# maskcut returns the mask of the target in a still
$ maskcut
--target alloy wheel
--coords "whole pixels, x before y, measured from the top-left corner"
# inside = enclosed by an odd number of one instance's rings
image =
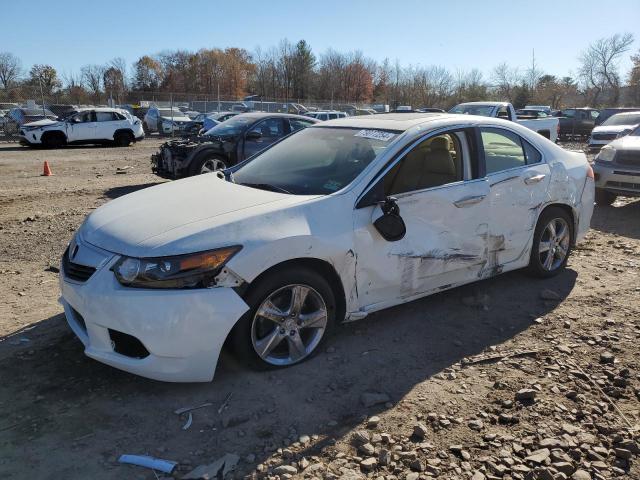
[[[295,284],[283,287],[273,292],[260,304],[254,316],[251,328],[251,339],[254,350],[263,361],[276,366],[288,366],[299,362],[311,354],[321,341],[327,327],[328,315],[326,303],[320,294],[314,289],[307,285]]]
[[[203,164],[200,173],[202,174],[209,173],[225,169],[226,165],[222,161],[218,159],[213,158],[211,159],[207,159]]]
[[[564,262],[567,256],[570,244],[570,229],[565,219],[561,218],[553,218],[546,226],[540,238],[538,251],[539,255],[540,263],[546,271],[553,271],[559,268]]]

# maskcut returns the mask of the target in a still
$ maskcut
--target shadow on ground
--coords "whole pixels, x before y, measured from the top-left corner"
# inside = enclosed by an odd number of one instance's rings
[[[591,228],[597,230],[636,239],[640,239],[640,199],[621,198],[612,206],[600,206],[596,205],[591,223]]]
[[[104,196],[105,197],[110,199],[114,199],[127,194],[163,183],[165,183],[161,181],[157,182],[152,182],[144,184],[132,185],[123,186],[115,187],[109,189],[105,191]]]
[[[305,363],[283,370],[259,372],[249,371],[225,351],[212,384],[169,384],[147,380],[115,370],[84,357],[81,344],[66,328],[62,315],[51,317],[26,334],[38,339],[23,346],[18,340],[25,332],[2,339],[4,354],[0,358],[3,383],[0,399],[3,415],[0,424],[0,470],[21,477],[121,478],[134,473],[114,461],[121,453],[148,454],[178,461],[207,464],[226,452],[257,455],[254,463],[242,466],[245,470],[264,460],[290,435],[320,434],[320,441],[304,453],[309,454],[347,433],[366,416],[388,408],[388,404],[366,409],[359,401],[364,392],[386,393],[392,406],[430,377],[464,358],[512,338],[528,328],[535,318],[553,310],[560,302],[541,301],[539,292],[549,287],[564,299],[575,286],[576,272],[569,269],[557,277],[542,282],[516,271],[487,281],[449,291],[374,314],[363,321],[342,326],[328,344],[328,349]],[[182,431],[183,419],[172,413],[176,408],[208,402],[214,406],[195,411],[192,427]],[[484,295],[486,308],[464,306],[462,298]],[[220,415],[217,408],[230,396],[227,409]],[[149,471],[135,470],[145,478],[154,478]],[[3,346],[10,339],[14,345]]]

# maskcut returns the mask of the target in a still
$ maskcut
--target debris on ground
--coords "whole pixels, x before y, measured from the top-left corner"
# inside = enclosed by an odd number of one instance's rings
[[[177,462],[141,455],[136,455],[124,454],[119,457],[118,462],[121,463],[139,466],[166,473],[171,473],[177,464]]]

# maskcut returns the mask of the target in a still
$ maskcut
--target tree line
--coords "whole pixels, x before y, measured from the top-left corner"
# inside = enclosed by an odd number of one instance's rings
[[[143,55],[130,66],[123,58],[115,58],[103,65],[90,64],[71,74],[60,74],[54,66],[37,64],[25,71],[19,58],[8,52],[0,53],[0,97],[7,101],[12,99],[33,98],[35,92],[50,96],[54,95],[71,103],[99,103],[110,97],[121,104],[149,93],[158,94],[169,92],[237,100],[249,95],[280,101],[330,101],[338,103],[379,103],[392,105],[432,106],[446,108],[460,102],[491,99],[511,101],[517,108],[529,103],[549,104],[554,108],[578,104],[594,106],[626,104],[640,105],[640,50],[630,57],[633,66],[629,73],[620,72],[620,62],[629,51],[634,41],[633,34],[625,33],[597,40],[586,47],[578,56],[579,68],[574,76],[559,77],[545,73],[532,54],[530,65],[525,68],[513,67],[505,63],[497,64],[487,76],[477,69],[451,71],[441,66],[403,65],[388,59],[378,62],[364,55],[362,51],[341,52],[331,49],[317,55],[304,39],[294,43],[284,39],[276,46],[267,49],[257,48],[252,52],[239,48],[164,51],[153,55]]]

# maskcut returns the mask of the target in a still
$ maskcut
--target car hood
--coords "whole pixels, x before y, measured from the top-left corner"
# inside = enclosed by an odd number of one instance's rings
[[[640,136],[631,136],[627,135],[627,136],[617,139],[610,143],[609,142],[609,146],[615,148],[616,150],[633,151],[640,152]]]
[[[592,132],[593,133],[619,133],[627,129],[631,129],[635,127],[637,125],[617,125],[613,126],[599,126],[594,128]]]
[[[62,124],[63,122],[58,121],[50,119],[42,119],[44,120],[39,120],[34,122],[26,123],[22,126],[29,127],[39,127],[48,126],[56,124]]]
[[[236,244],[239,236],[252,233],[245,232],[239,224],[248,219],[306,201],[311,197],[290,195],[267,191],[234,184],[221,179],[214,174],[206,174],[166,183],[143,189],[116,199],[100,207],[87,217],[79,232],[82,239],[96,246],[111,252],[140,257],[180,254],[224,246],[224,242]],[[188,239],[199,236],[198,246]],[[202,247],[203,236],[208,244]],[[231,233],[229,226],[236,230]]]

